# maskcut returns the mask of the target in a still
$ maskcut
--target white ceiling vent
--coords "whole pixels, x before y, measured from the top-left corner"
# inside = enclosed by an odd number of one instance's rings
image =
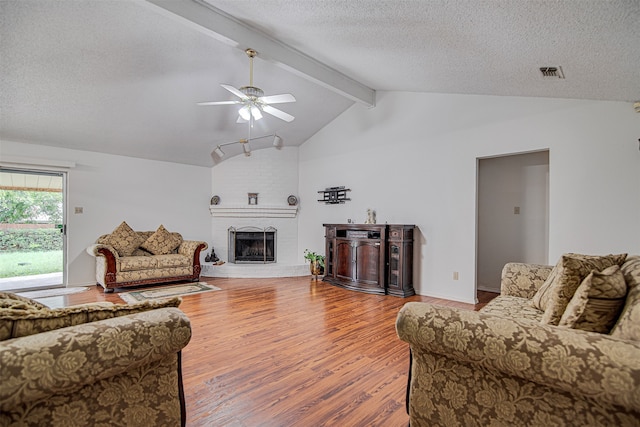
[[[565,78],[561,67],[559,66],[557,67],[540,67],[540,73],[541,71],[543,77],[546,78],[556,78],[563,79]]]

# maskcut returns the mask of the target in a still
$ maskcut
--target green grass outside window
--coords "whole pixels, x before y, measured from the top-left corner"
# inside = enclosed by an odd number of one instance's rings
[[[62,272],[63,260],[63,255],[62,250],[54,250],[52,251],[30,252],[0,252],[0,278],[15,277]]]

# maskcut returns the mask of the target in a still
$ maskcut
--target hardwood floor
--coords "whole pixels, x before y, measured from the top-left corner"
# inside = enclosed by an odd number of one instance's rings
[[[394,329],[397,311],[408,301],[423,301],[476,310],[496,295],[483,292],[479,293],[480,304],[473,305],[419,296],[404,298],[372,295],[341,289],[307,277],[256,279],[228,279],[206,278],[207,282],[223,289],[184,297],[180,308],[191,318],[193,333],[191,341],[183,351],[183,372],[188,426],[263,426],[406,426],[408,422],[404,402],[408,365],[408,345],[398,339]],[[46,304],[63,306],[95,301],[124,302],[115,294],[105,294],[97,287],[86,292],[66,296],[57,303],[41,300]]]

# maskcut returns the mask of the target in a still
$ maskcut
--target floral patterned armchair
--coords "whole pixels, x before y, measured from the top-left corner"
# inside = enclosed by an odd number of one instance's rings
[[[185,426],[185,410],[181,376],[181,350],[190,340],[191,330],[188,318],[177,307],[179,299],[124,305],[105,303],[87,304],[60,309],[51,309],[35,301],[8,293],[0,293],[0,426],[71,426],[75,425],[168,426]]]
[[[619,268],[626,286],[614,328],[606,334],[543,322],[544,313],[531,302],[536,294],[556,273],[557,267],[511,263],[505,266],[502,277],[502,294],[480,311],[470,311],[416,302],[407,303],[398,314],[396,326],[399,337],[410,344],[412,358],[407,405],[411,427],[428,426],[632,426],[640,426],[640,257],[628,257]],[[570,310],[573,299],[565,310]]]

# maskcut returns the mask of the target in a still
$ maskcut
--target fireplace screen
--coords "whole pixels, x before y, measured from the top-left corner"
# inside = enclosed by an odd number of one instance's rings
[[[228,261],[232,263],[272,263],[276,262],[276,229],[272,227],[268,227],[264,229],[253,227],[249,227],[237,228],[231,227],[228,229],[229,245]]]

